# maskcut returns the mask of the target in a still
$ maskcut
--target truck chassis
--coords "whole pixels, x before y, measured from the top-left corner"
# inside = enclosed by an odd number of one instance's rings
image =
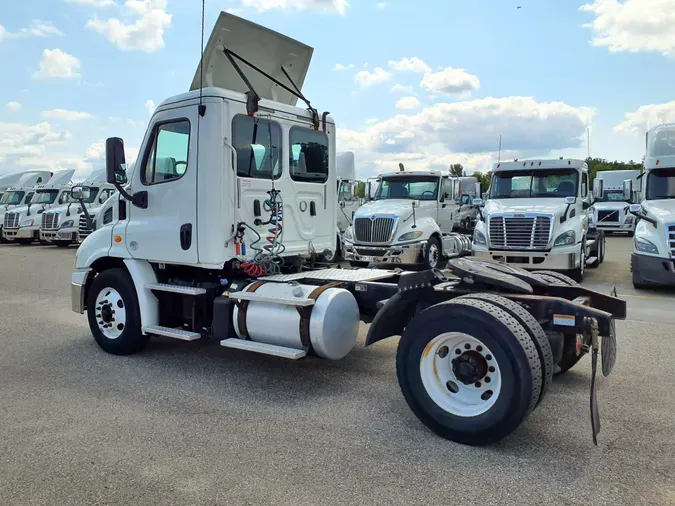
[[[610,374],[616,357],[615,319],[626,318],[626,302],[581,286],[563,274],[545,271],[529,272],[524,269],[475,258],[450,259],[446,268],[411,272],[395,270],[327,268],[228,281],[223,273],[192,268],[192,279],[187,279],[185,267],[151,265],[158,282],[139,287],[124,262],[109,258],[101,264],[94,264],[79,282],[72,282],[73,311],[86,312],[95,341],[108,353],[125,355],[143,350],[151,334],[187,340],[210,341],[228,347],[296,359],[311,355],[334,359],[346,355],[353,345],[341,351],[319,338],[315,319],[322,317],[318,302],[323,292],[338,288],[354,296],[362,322],[370,323],[365,343],[366,347],[393,336],[401,336],[396,355],[397,376],[404,399],[421,422],[443,438],[467,445],[489,445],[510,435],[541,402],[553,377],[571,368],[587,353],[592,354],[591,411],[593,443],[600,429],[595,382],[598,357],[601,348],[603,375]],[[273,310],[275,306],[295,309],[299,316],[299,328],[294,329],[302,344],[296,348],[255,341],[248,336],[263,325],[269,333],[282,332]],[[142,327],[139,298],[150,292],[158,299],[160,326]],[[293,296],[271,296],[255,292],[262,286],[273,283],[272,289],[295,290]],[[264,317],[252,320],[246,316],[257,304]]]

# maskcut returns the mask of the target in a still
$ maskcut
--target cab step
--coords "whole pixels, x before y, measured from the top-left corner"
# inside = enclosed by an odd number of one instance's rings
[[[247,340],[236,338],[230,338],[220,341],[220,345],[224,347],[236,349],[269,355],[295,360],[305,357],[308,353],[304,350],[301,350]]]
[[[142,328],[142,331],[149,334],[164,336],[186,341],[194,341],[199,339],[202,337],[199,333],[183,330],[183,329],[160,326],[150,326]]]
[[[596,264],[598,259],[597,257],[590,257],[586,259],[586,265],[590,265],[592,266]]]
[[[227,296],[231,299],[244,300],[259,302],[264,302],[284,305],[288,305],[305,307],[315,305],[315,300],[301,297],[278,297],[258,294],[254,292],[244,292],[240,291],[238,292],[232,292]]]
[[[162,283],[149,283],[144,285],[146,289],[159,291],[175,293],[185,295],[201,295],[206,293],[206,289],[197,287],[192,287],[179,285],[175,285]]]

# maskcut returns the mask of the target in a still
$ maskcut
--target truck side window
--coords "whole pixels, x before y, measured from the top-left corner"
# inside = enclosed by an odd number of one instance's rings
[[[327,135],[323,132],[307,128],[293,126],[290,131],[290,140],[291,148],[289,165],[291,178],[296,181],[302,181],[319,183],[323,183],[328,179],[329,163],[329,157],[328,140]]]
[[[34,194],[34,192],[29,192],[26,197],[25,202],[26,205],[30,204]]]
[[[142,183],[146,185],[167,182],[181,178],[187,169],[190,137],[190,122],[185,119],[159,124],[155,129],[151,146],[145,156],[144,169],[141,174]]]
[[[343,182],[340,188],[339,200],[348,201],[353,201],[353,183]]]
[[[586,198],[588,194],[588,174],[584,172],[582,176],[582,183],[581,194],[582,198]]]
[[[104,225],[112,222],[113,218],[113,209],[114,208],[110,207],[104,212],[102,223]]]
[[[447,200],[452,200],[453,198],[453,184],[452,180],[446,178],[442,180],[442,186],[444,198],[447,202]]]
[[[278,123],[255,117],[239,114],[234,117],[232,129],[233,146],[236,152],[236,160],[237,176],[244,177],[269,179],[273,176],[277,180],[281,175],[282,169],[280,161],[282,137],[281,128]]]

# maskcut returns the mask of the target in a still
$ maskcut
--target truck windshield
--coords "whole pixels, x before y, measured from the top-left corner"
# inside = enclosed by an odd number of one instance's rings
[[[436,200],[438,193],[439,177],[423,177],[415,176],[409,177],[401,176],[397,176],[387,179],[383,179],[379,186],[375,195],[375,200],[386,199]]]
[[[36,192],[36,196],[32,204],[53,204],[59,192],[59,191],[55,189],[53,190],[39,190]]]
[[[2,198],[0,198],[0,205],[16,205],[20,204],[25,194],[25,191],[13,191],[3,194]]]
[[[579,173],[575,170],[568,170],[554,169],[552,170],[518,171],[505,171],[495,173],[492,180],[490,198],[494,199],[515,198],[561,198],[577,195]]]
[[[663,169],[654,169],[650,171],[647,177],[647,192],[646,199],[649,200],[675,199],[675,168],[665,168]]]
[[[612,190],[604,190],[602,198],[595,200],[598,202],[607,202],[624,201],[623,190],[614,189]]]

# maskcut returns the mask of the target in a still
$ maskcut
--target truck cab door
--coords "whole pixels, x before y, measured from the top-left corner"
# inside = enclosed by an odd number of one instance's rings
[[[453,180],[446,177],[440,179],[439,194],[438,213],[437,222],[442,232],[447,233],[452,232],[455,212],[455,204],[453,192]]]
[[[198,263],[196,232],[197,170],[197,132],[198,115],[196,106],[186,106],[155,113],[131,178],[130,194],[145,193],[146,208],[128,204],[128,220],[125,232],[125,245],[132,257],[156,262],[175,263]]]
[[[589,220],[589,209],[592,204],[592,193],[589,188],[589,181],[588,172],[584,171],[581,176],[581,183],[580,187],[581,203],[580,209],[576,211],[580,213],[582,230],[587,231]]]

